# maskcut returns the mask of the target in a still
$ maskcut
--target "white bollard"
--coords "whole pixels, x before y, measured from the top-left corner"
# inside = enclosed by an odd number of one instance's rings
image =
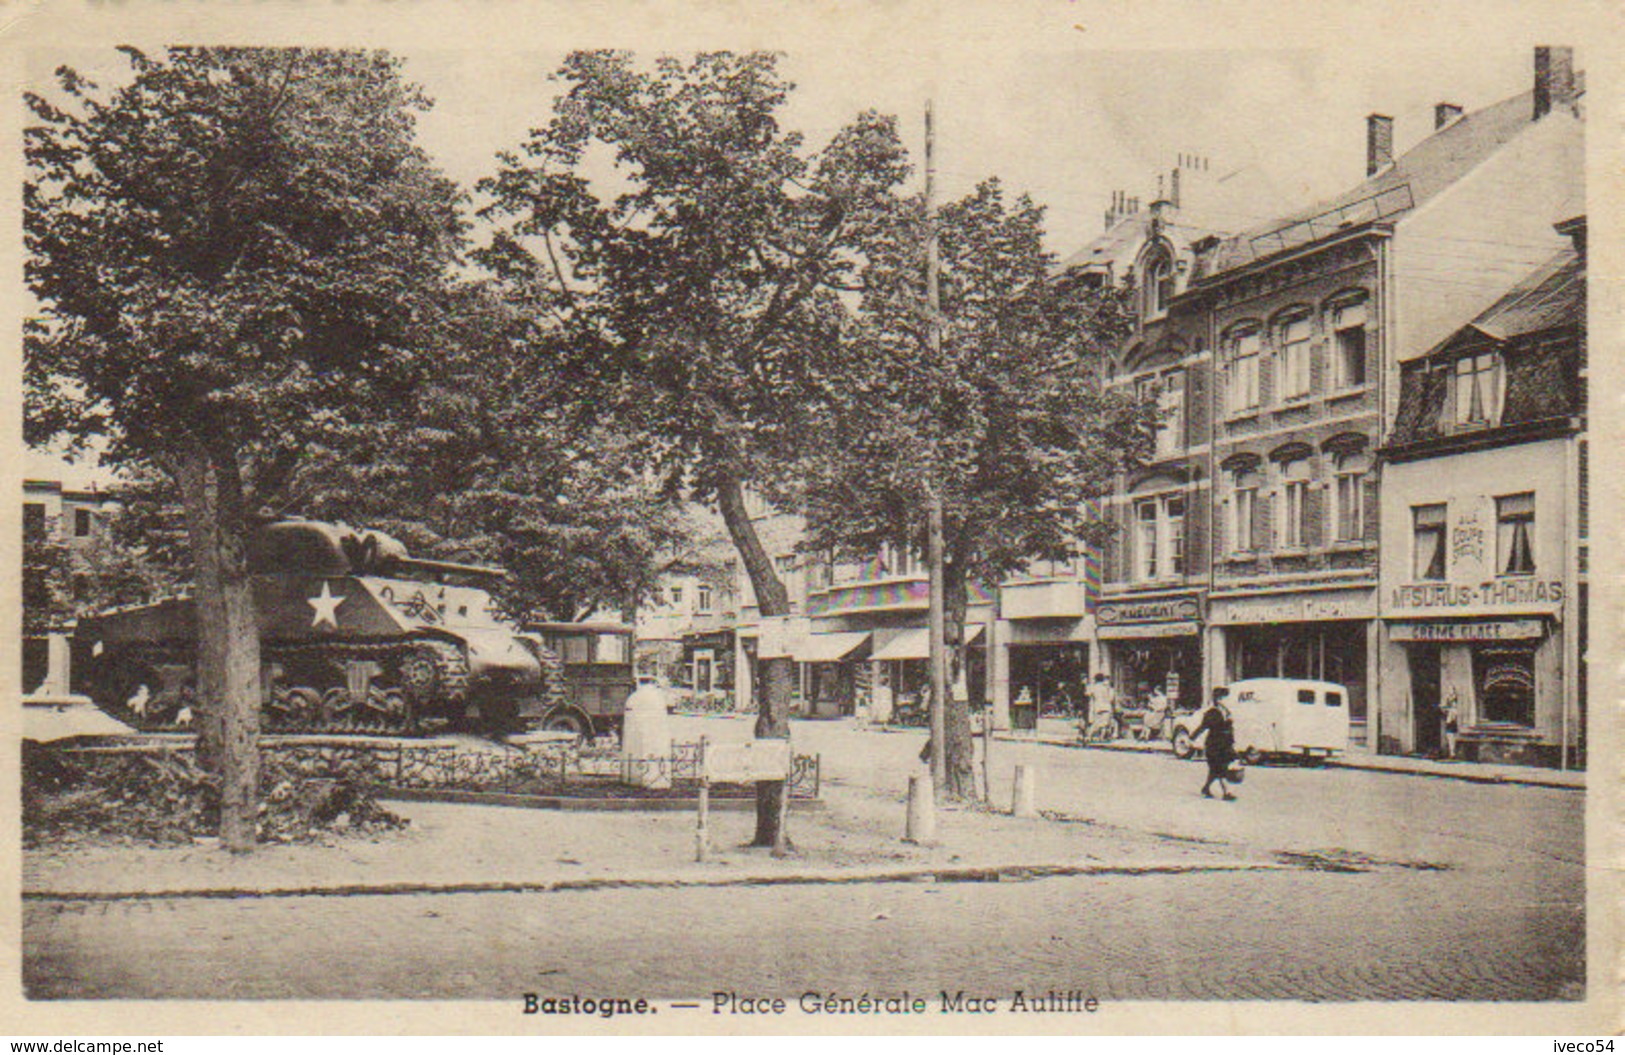
[[[668,702],[665,692],[656,684],[639,685],[626,701],[622,732],[622,762],[623,778],[626,782],[648,788],[667,788],[671,786],[670,772],[662,767],[673,754],[668,717]]]
[[[909,776],[909,787],[906,828],[904,841],[916,844],[926,844],[934,841],[936,824],[935,817],[934,787],[930,774],[915,774]]]
[[[1036,770],[1033,766],[1017,764],[1014,769],[1014,776],[1011,814],[1017,817],[1038,817],[1035,801]]]

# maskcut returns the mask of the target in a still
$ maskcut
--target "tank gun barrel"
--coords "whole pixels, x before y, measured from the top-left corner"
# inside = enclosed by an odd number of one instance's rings
[[[433,574],[453,574],[484,578],[491,580],[507,580],[511,574],[504,568],[455,562],[408,557],[402,557],[389,562],[389,567],[407,571],[416,571]]]

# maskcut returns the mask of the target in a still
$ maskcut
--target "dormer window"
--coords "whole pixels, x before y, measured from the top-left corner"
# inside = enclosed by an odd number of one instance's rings
[[[1456,361],[1452,386],[1453,416],[1456,426],[1464,428],[1489,427],[1499,423],[1501,397],[1502,373],[1499,355],[1493,351],[1465,357]]]
[[[1165,316],[1175,292],[1175,271],[1171,257],[1165,252],[1158,252],[1147,262],[1145,284],[1145,316],[1147,320],[1157,319]]]

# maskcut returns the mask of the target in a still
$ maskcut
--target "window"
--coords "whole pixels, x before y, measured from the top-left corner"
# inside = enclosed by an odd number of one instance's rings
[[[1228,405],[1231,415],[1240,414],[1256,408],[1259,404],[1259,365],[1260,335],[1256,326],[1246,326],[1233,332],[1229,341]]]
[[[74,512],[74,536],[80,538],[86,538],[90,536],[92,531],[93,517],[91,510],[78,507]]]
[[[1331,312],[1330,325],[1333,335],[1333,386],[1340,390],[1360,387],[1366,384],[1366,331],[1367,311],[1364,296],[1357,300],[1334,306]]]
[[[1531,575],[1535,573],[1535,558],[1533,550],[1533,531],[1535,511],[1534,493],[1522,493],[1497,498],[1497,566],[1500,576]]]
[[[682,586],[673,586],[670,589],[671,605],[681,605],[683,599],[684,592]]]
[[[1239,469],[1234,472],[1230,527],[1231,551],[1237,553],[1251,553],[1257,549],[1256,529],[1258,506],[1258,478],[1256,473],[1249,469]]]
[[[702,583],[696,587],[696,613],[707,614],[712,611],[712,586]]]
[[[1443,581],[1446,573],[1447,523],[1446,525],[1447,508],[1443,503],[1413,507],[1413,576],[1415,580]]]
[[[1181,495],[1174,495],[1164,498],[1164,522],[1168,542],[1167,549],[1170,574],[1174,576],[1186,574],[1184,529],[1185,513],[1185,498]]]
[[[1462,358],[1455,363],[1453,393],[1454,419],[1456,426],[1488,426],[1498,423],[1500,410],[1500,369],[1499,356],[1492,352]]]
[[[37,539],[43,539],[46,528],[46,512],[44,504],[31,502],[25,504],[24,513],[24,526],[25,536]]]
[[[1154,429],[1154,452],[1157,457],[1176,453],[1183,447],[1184,431],[1184,370],[1171,370],[1158,375],[1150,375],[1139,378],[1135,383],[1136,395],[1141,403],[1155,408],[1157,424]]]
[[[1278,399],[1284,401],[1305,397],[1310,393],[1310,316],[1306,313],[1283,321],[1278,330],[1279,351],[1278,358],[1280,370],[1278,382]]]
[[[1282,488],[1280,494],[1280,545],[1287,549],[1300,549],[1309,545],[1310,536],[1308,500],[1309,484],[1306,458],[1281,463]]]
[[[1160,455],[1173,454],[1182,448],[1185,430],[1184,413],[1184,371],[1174,370],[1162,375],[1157,396],[1160,423],[1156,436],[1156,453]]]
[[[1172,261],[1166,253],[1159,253],[1148,262],[1146,274],[1146,319],[1156,319],[1165,315],[1175,292],[1174,271]]]
[[[1486,722],[1500,722],[1526,726],[1533,726],[1535,705],[1535,649],[1527,644],[1505,645],[1478,644],[1473,647],[1473,673],[1480,720]]]
[[[1135,506],[1135,577],[1140,580],[1155,580],[1158,576],[1158,530],[1157,502],[1154,498],[1137,502]]]
[[[1335,510],[1335,540],[1341,542],[1360,541],[1364,535],[1364,510],[1363,503],[1364,473],[1353,455],[1341,455],[1336,459],[1334,488]]]
[[[1184,537],[1185,497],[1180,493],[1138,500],[1134,508],[1134,577],[1141,581],[1151,581],[1185,574],[1185,541]]]

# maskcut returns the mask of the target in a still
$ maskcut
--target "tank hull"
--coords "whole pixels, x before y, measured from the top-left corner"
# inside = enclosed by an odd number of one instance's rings
[[[475,588],[384,576],[256,575],[253,584],[260,634],[264,726],[276,731],[418,731],[471,720],[486,728],[513,723],[530,702],[552,695],[544,677],[544,659],[531,644],[520,640],[491,614],[489,594]],[[147,730],[185,728],[195,719],[197,708],[197,612],[191,598],[180,597],[83,620],[79,633],[81,689],[119,718]]]

